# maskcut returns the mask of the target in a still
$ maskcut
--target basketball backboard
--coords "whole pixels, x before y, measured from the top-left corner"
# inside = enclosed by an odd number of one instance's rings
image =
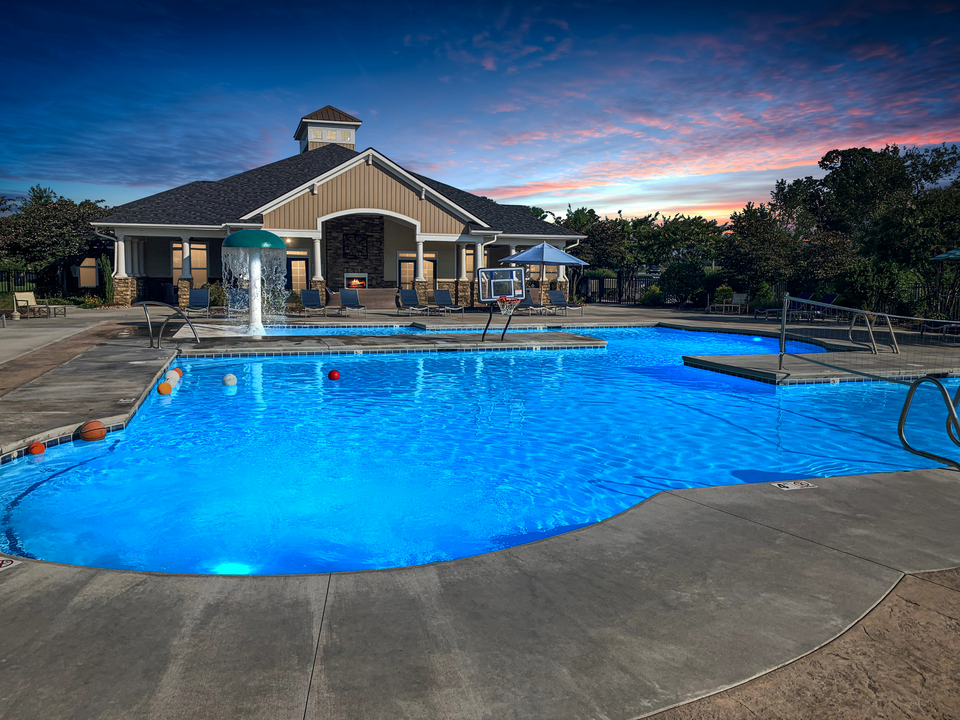
[[[525,292],[524,269],[519,267],[510,268],[481,268],[477,270],[477,274],[479,286],[479,300],[483,303],[493,303],[500,297],[504,296],[519,299],[523,299]]]

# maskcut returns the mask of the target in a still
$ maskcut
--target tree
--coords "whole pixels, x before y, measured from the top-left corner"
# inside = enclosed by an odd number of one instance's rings
[[[544,210],[544,209],[534,206],[528,206],[531,213],[536,219],[546,221],[548,216],[553,217],[556,221],[556,216],[553,212]]]
[[[729,227],[731,232],[724,236],[719,246],[717,260],[734,283],[742,286],[751,293],[762,280],[771,283],[784,282],[791,277],[799,242],[781,227],[770,207],[762,203],[756,206],[751,201],[741,212],[733,213]]]
[[[79,203],[57,196],[52,190],[33,186],[26,198],[12,201],[4,197],[0,205],[6,203],[14,212],[0,219],[0,262],[39,269],[85,254],[92,248],[101,245],[89,223],[109,215],[111,210],[101,205],[102,201],[85,200]]]
[[[565,218],[556,218],[556,224],[579,233],[585,234],[587,229],[595,223],[600,221],[600,217],[593,209],[589,209],[585,207],[578,208],[575,212],[569,204]]]
[[[662,291],[667,295],[675,296],[681,308],[692,297],[703,291],[706,278],[703,264],[700,260],[692,259],[685,259],[671,264],[662,274],[659,285]]]

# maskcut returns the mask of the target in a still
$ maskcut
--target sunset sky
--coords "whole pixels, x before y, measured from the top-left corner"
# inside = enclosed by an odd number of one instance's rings
[[[536,205],[559,212],[585,205],[605,214],[688,213],[724,220],[748,201],[766,201],[776,179],[817,175],[816,161],[829,149],[856,146],[921,145],[960,142],[960,6],[950,2],[901,3],[876,0],[850,3],[576,3],[510,4],[427,2],[354,3],[218,2],[15,3],[4,10],[6,29],[0,51],[0,194],[15,195],[38,183],[72,199],[103,199],[115,205],[198,179],[217,179],[297,153],[293,133],[300,117],[329,103],[362,119],[357,150],[372,146],[410,170],[505,202]]]

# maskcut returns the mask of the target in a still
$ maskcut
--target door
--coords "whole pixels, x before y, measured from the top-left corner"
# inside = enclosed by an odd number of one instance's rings
[[[307,279],[307,271],[308,258],[304,257],[290,257],[288,254],[287,261],[286,288],[289,290],[298,292],[308,288]]]
[[[400,289],[414,289],[416,253],[400,252],[398,258],[399,263],[398,270],[398,285]],[[436,275],[436,252],[424,252],[424,275],[429,287],[434,288]]]

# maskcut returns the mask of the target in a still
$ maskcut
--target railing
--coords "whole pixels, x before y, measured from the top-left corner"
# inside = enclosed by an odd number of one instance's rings
[[[946,425],[947,433],[953,443],[960,446],[960,439],[956,433],[960,433],[960,421],[957,414],[957,406],[960,401],[960,387],[952,399],[944,385],[937,379],[930,376],[924,376],[914,381],[910,386],[900,416],[898,424],[898,432],[899,438],[904,448],[911,453],[948,465],[960,471],[960,463],[945,457],[914,448],[907,442],[904,429],[909,410],[916,390],[924,383],[933,383],[940,392],[948,410]]]
[[[200,344],[200,338],[195,328],[187,316],[177,307],[157,301],[143,301],[132,304],[135,306],[141,306],[144,310],[148,327],[148,334],[150,341],[150,348],[154,347],[153,342],[152,323],[147,306],[156,306],[168,308],[173,311],[176,315],[169,315],[164,321],[157,336],[157,348],[162,350],[162,334],[166,327],[167,323],[177,315],[181,317],[190,328],[194,335],[196,343]]]
[[[850,320],[847,330],[848,341],[852,344],[865,346],[875,355],[879,353],[874,333],[871,317],[883,317],[890,337],[889,345],[893,354],[900,354],[900,349],[890,319],[890,315],[883,313],[875,313],[857,309],[784,295],[784,300],[781,312],[780,355],[778,368],[782,371],[786,345],[787,324],[791,316],[802,320],[806,316],[813,318],[813,311],[803,309],[809,306],[835,311],[835,316],[839,322],[841,313],[849,315]],[[863,342],[854,338],[853,333],[858,318],[862,318],[864,322],[868,336],[870,342]]]

